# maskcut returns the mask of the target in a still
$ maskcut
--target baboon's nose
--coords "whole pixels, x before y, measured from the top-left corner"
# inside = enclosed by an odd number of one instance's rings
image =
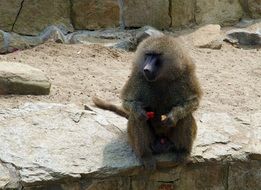
[[[145,69],[143,70],[144,72],[144,76],[145,76],[147,80],[150,80],[148,81],[154,80],[155,77],[153,72],[149,69]]]
[[[150,69],[146,68],[144,68],[144,71],[145,75],[150,75],[151,73]]]

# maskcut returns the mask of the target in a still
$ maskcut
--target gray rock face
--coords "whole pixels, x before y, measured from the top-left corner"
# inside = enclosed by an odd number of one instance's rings
[[[261,45],[261,29],[260,32],[250,32],[246,30],[240,29],[236,29],[227,32],[225,40],[233,44],[248,45]]]
[[[0,30],[0,53],[4,53],[6,51],[5,48],[6,44],[5,46],[5,38],[4,33],[6,33]]]
[[[240,0],[240,4],[241,3],[243,8],[247,15],[251,17],[252,18],[256,18],[254,19],[261,18],[261,5],[260,0]]]
[[[248,6],[250,14],[252,18],[261,18],[261,4],[259,0],[248,0]]]
[[[54,0],[56,1],[50,0],[39,1],[37,0],[24,0],[22,8],[17,20],[14,26],[13,31],[17,33],[28,35],[36,35],[44,29],[50,25],[54,25],[64,27],[69,31],[73,31],[73,29],[72,25],[70,21],[70,4],[69,0]]]
[[[4,189],[4,187],[6,187],[8,183],[9,183],[11,179],[10,178],[9,172],[4,166],[0,164],[0,189]]]
[[[125,25],[127,27],[141,27],[146,25],[150,25],[159,29],[169,28],[171,23],[171,19],[168,12],[169,12],[169,1],[167,0],[160,0],[162,1],[154,0],[145,0],[141,1],[137,0],[126,0],[124,1],[123,14]]]
[[[15,21],[21,6],[21,2],[24,0],[12,0],[4,1],[6,0],[1,0],[0,3],[0,29],[6,31],[11,31],[14,23],[15,23]]]
[[[72,0],[72,10],[73,16],[72,18],[74,23],[75,29],[98,29],[102,28],[115,27],[119,26],[120,18],[120,11],[118,3],[118,0],[90,0],[86,1],[82,0]]]
[[[122,118],[113,117],[111,113],[104,112],[104,116],[95,112],[80,110],[72,106],[38,103],[40,104],[27,104],[20,109],[1,111],[0,118],[1,127],[0,132],[1,139],[0,160],[6,163],[11,163],[17,166],[21,182],[27,184],[45,181],[51,181],[60,179],[67,177],[80,178],[82,174],[90,174],[99,171],[106,176],[106,171],[109,174],[140,165],[132,153],[130,148],[125,141],[121,140],[119,136],[124,134],[124,128],[120,127],[120,123],[125,127],[126,121]],[[9,153],[5,152],[8,148]],[[41,115],[39,118],[37,114]]]
[[[17,34],[12,32],[10,33],[5,32],[0,30],[0,54],[8,53],[13,52],[18,50],[22,50],[34,47],[47,41],[52,41],[60,43],[68,43],[69,39],[66,36],[62,30],[55,26],[50,26],[46,28],[38,35],[36,36],[26,36]]]
[[[38,69],[32,67],[28,65],[23,64],[14,62],[0,62],[0,95],[9,94],[20,94],[27,95],[25,94],[40,95],[49,94],[51,85],[47,78],[46,77],[43,72]]]
[[[196,3],[196,23],[199,24],[213,24],[230,25],[235,23],[239,21],[243,14],[243,10],[238,0],[211,0],[213,1],[205,0],[197,0]]]
[[[89,111],[82,110],[73,105],[68,105],[41,103],[28,103],[18,109],[8,109],[0,111],[0,162],[13,166],[13,170],[5,167],[0,175],[0,181],[2,186],[6,184],[12,179],[19,182],[16,186],[26,189],[88,189],[142,190],[174,189],[246,189],[257,190],[261,188],[260,172],[261,166],[261,149],[260,145],[261,139],[261,113],[241,116],[235,119],[225,113],[206,113],[201,115],[198,120],[199,129],[197,139],[194,146],[191,161],[188,165],[169,168],[176,165],[171,160],[172,154],[157,156],[159,168],[155,173],[145,173],[141,170],[139,162],[126,141],[126,120],[110,112],[94,108]],[[7,170],[17,174],[10,177]]]
[[[171,0],[171,13],[172,23],[172,27],[177,27],[184,26],[195,23],[195,8],[196,0],[182,0],[184,1],[176,0]]]

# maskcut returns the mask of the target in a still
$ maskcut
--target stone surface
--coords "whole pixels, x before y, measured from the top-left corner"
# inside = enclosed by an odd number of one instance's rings
[[[261,4],[260,0],[248,0],[248,6],[250,14],[252,18],[261,18]]]
[[[222,46],[222,41],[223,41],[220,28],[221,29],[220,25],[215,25],[209,24],[211,25],[208,25],[201,27],[191,34],[190,35],[193,42],[194,46],[202,48],[220,49]]]
[[[240,189],[247,190],[251,189],[252,190],[257,190],[261,189],[261,185],[260,181],[261,177],[261,162],[259,161],[253,161],[249,163],[233,164],[231,165],[229,169],[228,184],[228,190]]]
[[[225,165],[217,164],[213,165],[209,164],[211,165],[203,165],[205,166],[197,165],[193,165],[189,166],[186,168],[181,170],[180,177],[180,181],[181,182],[177,183],[177,188],[175,188],[179,190],[186,189],[194,189],[198,190],[203,189],[210,189],[225,190],[226,182],[227,171],[227,167]]]
[[[19,179],[19,183],[25,190],[42,189],[65,189],[90,190],[108,189],[123,190],[128,189],[132,190],[185,189],[250,189],[257,190],[261,188],[260,171],[261,159],[261,148],[260,144],[261,138],[261,113],[246,113],[236,119],[225,113],[209,113],[201,114],[197,120],[199,128],[191,159],[191,163],[173,168],[161,168],[153,173],[143,172],[137,159],[126,141],[126,120],[110,112],[90,107],[90,111],[80,109],[73,105],[68,105],[44,103],[28,103],[18,108],[0,110],[0,161],[13,166]],[[158,164],[162,166],[164,162],[171,162],[171,154],[157,156]],[[1,173],[0,178],[5,183],[10,179]],[[241,124],[242,120],[247,120],[249,125]],[[257,157],[250,157],[254,152]]]
[[[176,27],[185,26],[190,24],[195,23],[195,8],[196,0],[182,0],[184,1],[176,0],[171,0],[171,13],[172,23],[172,27]]]
[[[261,29],[260,32],[250,32],[246,30],[240,29],[236,29],[227,32],[225,40],[233,44],[246,45],[261,45]]]
[[[240,0],[240,2],[243,8],[247,15],[251,17],[252,18],[256,18],[254,19],[261,18],[261,5],[260,0]]]
[[[150,25],[159,29],[169,28],[171,23],[171,19],[168,13],[169,11],[169,1],[167,0],[160,0],[162,1],[154,0],[146,0],[142,1],[136,0],[125,0],[124,3],[123,13],[124,17],[125,26],[128,27],[141,27],[146,25]]]
[[[242,19],[241,18],[240,22],[238,22],[235,26],[235,27],[240,28],[245,28],[255,23],[253,22],[256,20],[252,19],[244,19],[246,18]]]
[[[38,95],[49,94],[51,85],[47,78],[46,77],[43,72],[38,69],[32,67],[28,65],[23,64],[14,62],[0,62],[0,93],[1,95],[6,94],[29,94]]]
[[[4,53],[6,51],[5,48],[6,50],[5,37],[5,32],[1,30],[0,31],[0,53]]]
[[[118,0],[90,0],[86,1],[82,0],[72,0],[72,18],[75,29],[98,29],[102,28],[115,27],[119,26],[120,18],[120,11],[119,7]]]
[[[36,0],[24,0],[22,9],[16,22],[13,31],[17,33],[29,35],[36,35],[49,25],[56,25],[62,27],[60,28],[65,28],[69,31],[73,31],[73,28],[70,21],[70,4],[69,0],[55,0],[57,1],[49,0],[40,1]]]
[[[4,189],[4,187],[6,187],[8,183],[9,183],[11,179],[10,178],[9,172],[0,162],[0,189]]]
[[[1,111],[0,118],[1,127],[0,132],[1,139],[0,160],[16,165],[18,169],[23,183],[27,184],[44,181],[51,181],[60,179],[67,177],[80,178],[82,174],[94,174],[98,171],[105,176],[114,173],[128,169],[139,165],[138,161],[125,141],[121,140],[120,136],[124,134],[126,122],[123,118],[115,117],[109,112],[100,112],[100,115],[95,112],[79,110],[75,107],[55,104],[48,104],[40,103],[38,104],[28,104],[19,109]],[[9,114],[11,110],[12,114]]]
[[[1,0],[0,3],[0,29],[6,31],[11,31],[14,23],[16,19],[16,17],[20,9],[22,0],[11,0],[5,1],[7,0]]]
[[[196,5],[196,16],[195,16],[197,25],[198,24],[213,24],[230,25],[235,23],[239,21],[239,20],[243,15],[243,11],[241,6],[238,0],[211,0],[213,1],[205,0],[197,0]]]
[[[53,26],[49,26],[40,33],[39,35],[35,36],[26,36],[11,32],[12,33],[8,33],[0,30],[0,54],[8,53],[13,52],[19,50],[23,50],[29,48],[34,47],[47,41],[52,41],[60,43],[68,43],[69,40],[66,35],[64,35],[63,31],[58,28],[59,27]],[[68,37],[70,37],[69,34]]]

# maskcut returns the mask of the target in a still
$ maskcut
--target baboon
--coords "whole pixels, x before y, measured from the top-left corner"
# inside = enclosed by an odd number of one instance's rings
[[[122,107],[116,106],[97,98],[92,99],[96,106],[105,109],[113,111],[124,117],[128,118],[128,124],[127,129],[129,142],[136,154],[141,160],[146,169],[156,169],[156,161],[152,154],[159,154],[165,152],[173,152],[175,156],[174,160],[178,162],[184,162],[190,154],[193,142],[196,136],[197,126],[194,118],[192,112],[198,108],[202,93],[200,87],[198,80],[195,74],[195,66],[191,58],[175,39],[169,36],[164,35],[156,37],[150,37],[143,41],[137,48],[130,77],[123,88],[121,93]],[[148,117],[148,113],[153,113],[153,116]]]

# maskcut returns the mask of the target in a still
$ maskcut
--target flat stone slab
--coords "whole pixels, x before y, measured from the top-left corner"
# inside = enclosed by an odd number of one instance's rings
[[[129,183],[133,184],[132,189],[141,189],[144,179],[135,177],[131,183],[129,177],[138,174],[142,171],[141,165],[128,144],[126,139],[126,126],[127,120],[110,112],[90,107],[90,111],[81,109],[73,105],[68,105],[44,103],[28,103],[18,108],[0,110],[0,172],[2,163],[13,167],[9,172],[15,173],[13,181],[19,181],[18,186],[28,188],[42,185],[71,180],[76,181],[92,178],[93,180],[85,180],[86,186],[75,188],[86,189],[92,184],[97,189],[103,189],[102,181],[110,180],[104,183],[113,188],[115,184],[122,184],[121,188],[114,189],[126,189]],[[214,182],[223,187],[224,177],[222,172],[227,171],[226,165],[234,163],[246,163],[254,169],[247,173],[248,166],[237,164],[231,165],[231,169],[236,172],[244,171],[247,175],[252,175],[256,179],[260,178],[261,160],[261,113],[245,114],[233,119],[228,113],[208,113],[200,114],[198,118],[198,134],[192,154],[191,163],[193,167],[189,166],[184,169],[175,169],[163,174],[159,173],[162,167],[166,169],[176,165],[171,159],[173,155],[169,154],[158,156],[159,172],[152,174],[147,181],[154,180],[173,180],[177,174],[183,180],[179,181],[181,187],[192,187],[200,177],[208,172],[212,173],[209,183]],[[0,178],[0,184],[5,185],[8,178],[1,173]],[[235,185],[235,173],[229,173],[230,181]],[[113,176],[128,176],[124,179],[113,178]],[[261,187],[260,179],[254,186]],[[189,179],[182,177],[183,175],[190,176]],[[155,182],[153,188],[160,185]],[[191,186],[181,186],[189,183]]]
[[[32,95],[44,95],[49,94],[51,85],[44,73],[40,70],[36,68],[32,67],[28,65],[14,62],[0,62],[0,95],[11,94]]]

